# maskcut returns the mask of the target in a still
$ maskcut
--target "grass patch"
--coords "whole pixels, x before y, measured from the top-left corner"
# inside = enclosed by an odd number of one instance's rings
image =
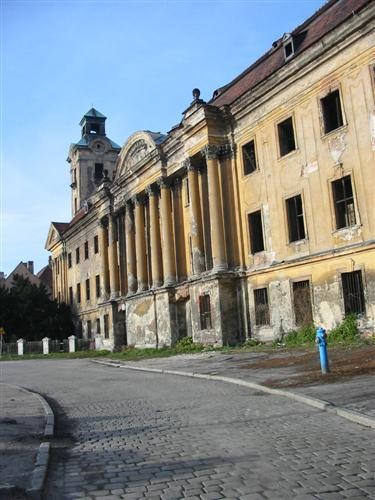
[[[16,354],[7,355],[9,354],[2,354],[0,361],[19,360],[45,359],[69,359],[90,358],[103,357],[107,356],[112,353],[107,350],[101,350],[99,351],[91,350],[89,351],[79,351],[72,353],[67,352],[63,352],[49,353],[47,356],[41,353],[31,354],[24,354],[23,356],[19,356]]]

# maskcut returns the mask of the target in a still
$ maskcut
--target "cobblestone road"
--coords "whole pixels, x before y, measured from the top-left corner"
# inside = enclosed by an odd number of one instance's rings
[[[93,364],[87,360],[7,363],[3,370],[5,381],[40,391],[60,404],[60,414],[45,499],[52,499],[181,499],[308,499],[375,498],[375,460],[374,431],[334,416],[289,400],[222,383],[115,369]],[[59,439],[64,445],[65,425],[72,436],[71,445],[59,451]]]

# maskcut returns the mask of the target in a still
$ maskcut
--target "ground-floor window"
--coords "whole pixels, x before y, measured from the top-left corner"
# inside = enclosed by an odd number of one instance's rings
[[[263,288],[254,290],[255,315],[256,325],[270,325],[270,319],[268,299],[268,293],[267,288]]]
[[[105,338],[109,338],[109,316],[110,315],[106,314],[104,316],[104,336]]]
[[[87,320],[87,338],[90,339],[91,339],[92,333],[92,325],[91,320]]]
[[[362,280],[362,276],[361,271],[355,271],[348,273],[341,273],[343,290],[344,304],[345,314],[365,314],[365,304],[363,287]]]
[[[293,282],[293,298],[295,318],[295,322],[297,326],[300,326],[312,324],[313,320],[312,315],[312,309],[310,288],[310,284],[309,280]]]
[[[100,335],[101,331],[100,318],[97,318],[96,321],[96,334],[99,335]]]
[[[207,294],[199,296],[199,301],[200,324],[200,326],[201,330],[212,329],[211,315],[210,300],[210,296]]]

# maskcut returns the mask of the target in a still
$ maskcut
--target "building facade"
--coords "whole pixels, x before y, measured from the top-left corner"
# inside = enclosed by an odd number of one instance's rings
[[[297,29],[273,43],[268,52],[229,84],[215,91],[209,103],[202,100],[198,89],[193,90],[193,101],[183,114],[183,120],[165,135],[146,131],[134,133],[121,148],[105,136],[105,117],[92,108],[82,119],[82,139],[70,148],[69,156],[72,178],[72,222],[51,224],[46,247],[52,254],[55,297],[73,305],[78,328],[85,337],[100,336],[104,347],[117,348],[123,345],[149,346],[171,344],[188,334],[194,341],[221,345],[238,343],[250,337],[269,341],[301,325],[314,322],[331,330],[349,313],[357,313],[361,329],[375,328],[375,213],[373,201],[375,157],[375,69],[374,2],[367,0],[331,0]]]

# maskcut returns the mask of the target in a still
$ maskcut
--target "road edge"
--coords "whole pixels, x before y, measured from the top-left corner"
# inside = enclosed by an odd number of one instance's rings
[[[149,368],[140,366],[131,366],[124,363],[117,363],[112,361],[108,361],[91,359],[91,362],[117,368],[123,368],[135,371],[141,371],[155,373],[181,376],[211,380],[224,382],[242,386],[273,395],[283,396],[288,398],[341,417],[361,425],[375,429],[375,418],[365,415],[361,413],[338,406],[331,402],[294,392],[281,389],[273,389],[256,382],[242,380],[237,378],[215,375],[204,374],[196,372],[191,372],[153,368]]]

